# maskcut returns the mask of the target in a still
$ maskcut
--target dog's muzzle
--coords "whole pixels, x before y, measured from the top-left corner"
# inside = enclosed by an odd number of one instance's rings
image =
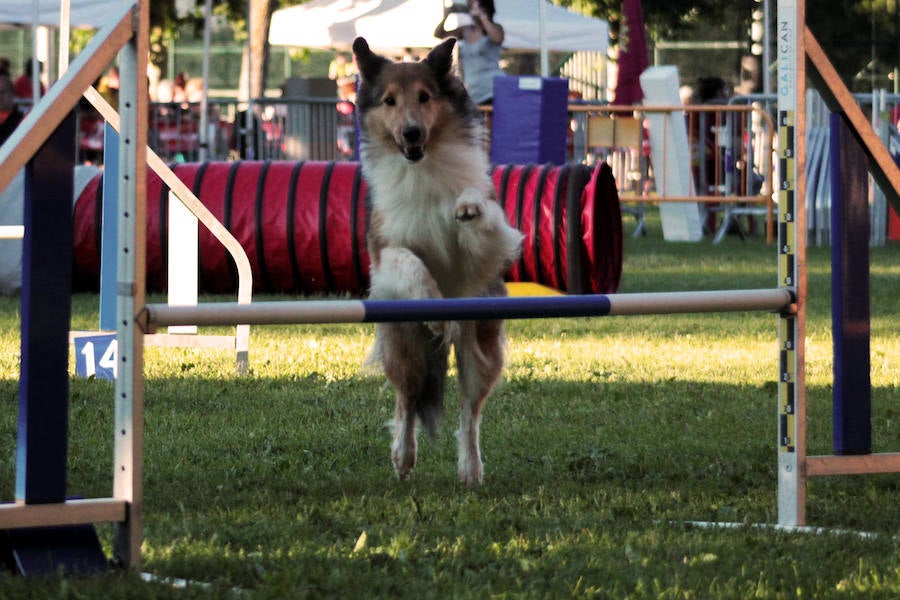
[[[402,142],[400,148],[405,158],[411,162],[417,162],[423,158],[425,154],[425,150],[424,137],[422,128],[417,125],[408,125],[401,130]]]

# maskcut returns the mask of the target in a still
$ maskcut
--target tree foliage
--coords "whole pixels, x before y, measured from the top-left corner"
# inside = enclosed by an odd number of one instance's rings
[[[241,81],[246,81],[248,89],[243,91],[251,97],[262,96],[267,85],[267,76],[269,57],[268,34],[272,14],[277,8],[301,3],[296,0],[213,0],[214,11],[225,14],[236,30],[246,35],[249,42],[249,57],[241,66],[247,71],[241,76]],[[203,0],[196,0],[196,8],[188,18],[193,19],[196,28],[202,27],[203,11]]]
[[[900,64],[900,14],[897,0],[806,0],[807,25],[818,40],[846,84],[856,91],[870,91],[874,88],[886,88],[893,91],[897,81],[889,76]]]
[[[646,25],[651,38],[666,40],[697,38],[707,40],[730,39],[737,31],[742,31],[745,38],[753,6],[757,3],[753,0],[738,0],[731,2],[716,0],[642,0],[642,6]],[[561,0],[560,3],[583,13],[607,20],[610,24],[612,41],[615,45],[622,19],[622,0]]]
[[[900,0],[806,0],[807,24],[818,39],[846,83],[855,89],[870,90],[873,86],[893,88],[894,83],[887,77],[900,63]],[[760,0],[642,0],[643,13],[651,42],[661,41],[744,41],[750,49],[749,31],[753,11],[762,7]],[[227,17],[237,31],[250,36],[250,82],[254,93],[265,89],[268,19],[276,8],[303,3],[303,0],[213,0],[214,11]],[[203,0],[197,0],[194,12],[180,18],[176,15],[175,0],[154,0],[151,4],[152,21],[151,48],[159,65],[165,61],[166,43],[186,21],[193,22],[197,32],[202,27]],[[622,0],[554,0],[580,12],[605,19],[610,23],[611,43],[616,45],[622,18]],[[772,24],[774,28],[777,0],[770,0]],[[248,31],[247,22],[252,10],[257,26]],[[727,67],[733,71],[739,67],[735,63]]]

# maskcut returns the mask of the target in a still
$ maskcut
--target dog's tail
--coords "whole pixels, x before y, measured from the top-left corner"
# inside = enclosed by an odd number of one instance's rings
[[[448,361],[448,344],[443,335],[433,337],[430,341],[427,351],[426,367],[420,395],[415,400],[415,411],[423,427],[432,439],[436,437],[438,428],[443,412]]]
[[[413,411],[431,438],[435,439],[443,410],[451,334],[435,334],[433,330],[421,323],[393,324],[389,330],[387,325],[381,325],[376,331],[375,344],[364,365],[368,367],[381,366],[391,381],[392,375],[400,380],[391,382],[396,386],[402,381],[413,383],[405,378],[410,374],[409,357],[392,351],[396,346],[410,348],[410,340],[414,340],[412,348],[421,343],[412,372],[418,374],[413,379],[416,383],[411,386],[401,385],[406,391],[413,387],[416,391],[410,396],[405,398],[406,409]],[[424,348],[424,355],[418,354]]]

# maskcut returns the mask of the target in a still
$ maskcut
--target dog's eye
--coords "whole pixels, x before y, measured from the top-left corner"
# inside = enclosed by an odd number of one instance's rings
[[[386,96],[384,99],[384,104],[387,106],[392,107],[396,105],[396,99],[392,96]]]
[[[421,92],[419,96],[419,100],[420,104],[424,104],[430,101],[431,97],[429,93],[427,92]]]

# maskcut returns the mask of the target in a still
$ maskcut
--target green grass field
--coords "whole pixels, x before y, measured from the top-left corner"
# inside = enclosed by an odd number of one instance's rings
[[[450,386],[443,429],[435,441],[420,437],[420,460],[412,479],[398,482],[391,469],[387,423],[392,413],[392,394],[380,376],[360,367],[374,334],[372,325],[257,327],[252,329],[250,376],[237,377],[227,351],[147,348],[144,573],[193,581],[184,589],[121,572],[83,579],[54,576],[33,581],[0,574],[0,598],[160,598],[223,597],[282,598],[779,598],[900,598],[900,506],[895,505],[900,479],[886,475],[814,479],[809,486],[808,523],[830,530],[821,534],[789,533],[752,525],[776,523],[777,366],[776,315],[738,314],[535,320],[508,322],[508,366],[503,383],[488,403],[483,426],[485,485],[469,491],[456,482],[454,385]],[[776,250],[759,239],[683,244],[662,242],[657,222],[646,237],[626,240],[622,292],[775,287]],[[900,245],[872,250],[872,361],[874,450],[900,451],[900,337],[896,336],[900,290]],[[103,498],[112,494],[112,383],[72,378],[68,494]],[[830,267],[827,248],[810,248],[807,359],[810,453],[831,453]],[[18,299],[0,299],[0,493],[5,501],[14,497],[18,359]],[[81,295],[74,298],[73,330],[97,328],[97,296]],[[691,521],[722,521],[746,525],[732,529],[699,528]],[[97,525],[107,550],[113,536],[110,525]]]

